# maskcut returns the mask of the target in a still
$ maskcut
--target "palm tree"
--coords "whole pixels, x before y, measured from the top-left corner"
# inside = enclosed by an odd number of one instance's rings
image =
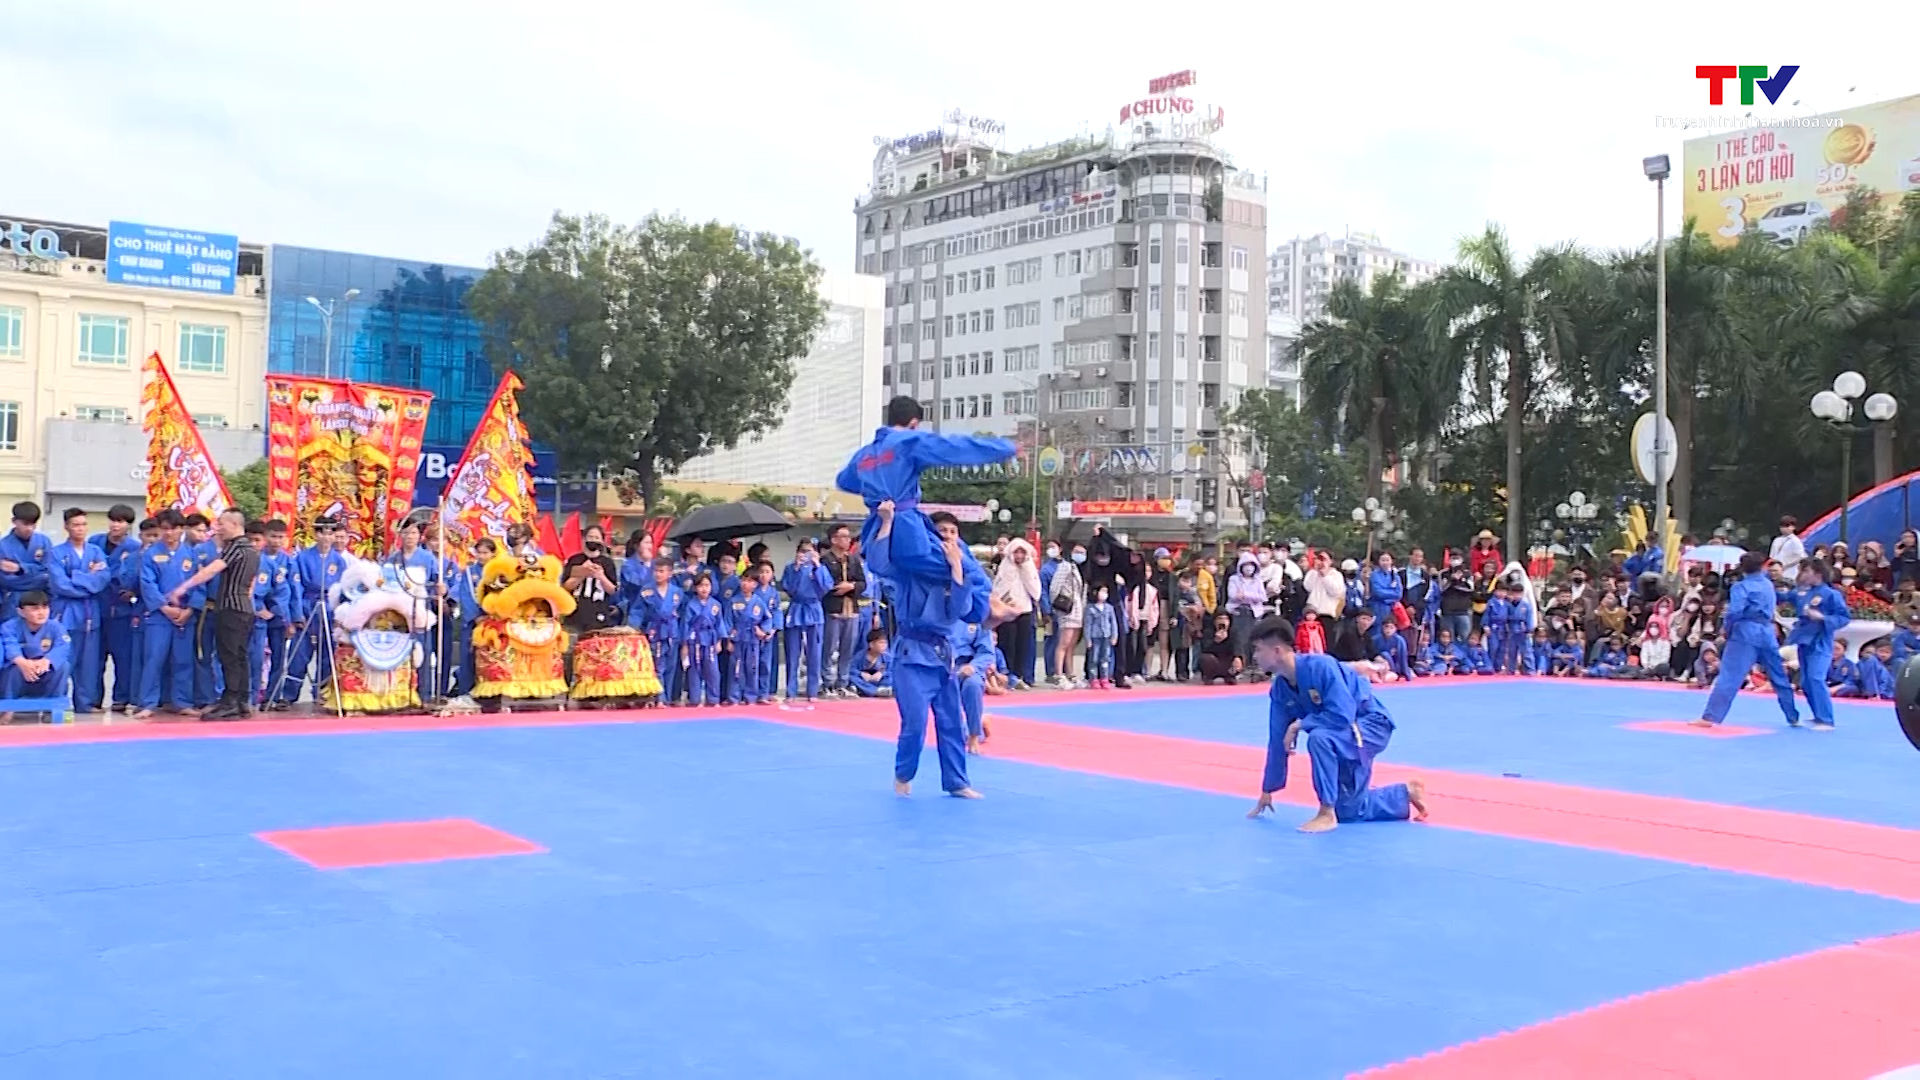
[[[1782,343],[1793,349],[1799,362],[1789,371],[1805,396],[1825,386],[1841,370],[1855,370],[1866,376],[1870,388],[1891,392],[1904,405],[1920,401],[1920,247],[1907,250],[1883,271],[1871,252],[1862,251],[1838,235],[1809,237],[1792,255],[1800,290],[1778,332]]]
[[[758,502],[785,514],[788,509],[786,497],[770,488],[763,486],[754,486],[742,496],[740,501],[747,502]]]
[[[1399,275],[1389,274],[1375,279],[1365,294],[1351,279],[1337,282],[1329,297],[1327,315],[1304,326],[1298,345],[1306,374],[1306,401],[1312,413],[1330,421],[1338,419],[1340,436],[1365,442],[1368,455],[1366,495],[1378,496],[1384,471],[1399,466],[1403,447],[1438,429],[1430,410],[1422,407],[1419,400],[1428,358],[1424,336]]]
[[[1787,293],[1793,277],[1774,246],[1760,234],[1750,231],[1735,246],[1718,246],[1689,219],[1667,248],[1669,416],[1674,427],[1676,447],[1670,487],[1673,517],[1682,534],[1688,530],[1692,512],[1697,419],[1703,403],[1740,427],[1769,387],[1768,367],[1759,362],[1765,332],[1760,306]],[[1645,249],[1615,256],[1607,265],[1608,286],[1596,306],[1595,328],[1591,333],[1595,385],[1651,387],[1657,292],[1655,252]]]
[[[656,493],[648,511],[651,515],[680,519],[696,509],[715,501],[697,492],[683,491],[662,486]]]
[[[1506,544],[1510,554],[1522,550],[1525,526],[1522,455],[1525,416],[1536,391],[1552,374],[1562,355],[1576,346],[1575,311],[1582,289],[1590,280],[1590,263],[1570,244],[1541,249],[1524,266],[1515,258],[1503,229],[1491,223],[1481,235],[1464,239],[1458,247],[1459,261],[1435,279],[1428,328],[1433,343],[1444,348],[1442,370],[1472,383],[1481,402],[1492,408],[1495,381],[1502,382],[1506,445]]]

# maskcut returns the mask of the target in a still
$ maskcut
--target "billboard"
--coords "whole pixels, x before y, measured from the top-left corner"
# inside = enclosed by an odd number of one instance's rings
[[[1832,219],[1855,187],[1874,188],[1888,204],[1896,203],[1909,191],[1920,190],[1920,94],[1815,117],[1792,118],[1685,142],[1683,152],[1683,217],[1696,219],[1698,229],[1723,246],[1733,244],[1745,228],[1756,227],[1777,243],[1791,244]]]
[[[238,237],[114,221],[109,224],[106,275],[110,283],[210,294],[231,295],[234,291],[238,257]]]

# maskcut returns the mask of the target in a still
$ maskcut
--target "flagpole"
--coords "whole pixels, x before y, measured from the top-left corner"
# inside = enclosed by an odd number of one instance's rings
[[[448,541],[446,512],[447,502],[444,487],[439,504],[437,521],[436,578],[439,594],[435,599],[435,607],[438,615],[434,636],[433,677],[433,691],[436,700],[446,700],[443,672],[447,615],[446,562],[446,550]]]

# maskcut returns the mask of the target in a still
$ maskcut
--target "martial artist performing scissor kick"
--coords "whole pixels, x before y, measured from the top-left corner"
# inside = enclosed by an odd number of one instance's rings
[[[1273,809],[1273,794],[1286,786],[1288,757],[1303,734],[1319,813],[1300,827],[1301,832],[1320,833],[1351,822],[1418,820],[1426,818],[1425,787],[1418,779],[1377,789],[1370,788],[1372,761],[1386,748],[1395,726],[1389,714],[1374,696],[1367,681],[1346,665],[1324,654],[1298,654],[1294,647],[1294,627],[1284,619],[1270,616],[1256,625],[1249,638],[1254,662],[1272,675],[1269,716],[1269,741],[1259,801],[1248,815],[1251,819]]]

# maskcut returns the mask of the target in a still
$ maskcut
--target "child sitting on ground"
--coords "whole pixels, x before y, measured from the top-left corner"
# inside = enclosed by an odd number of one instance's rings
[[[1853,683],[1836,692],[1834,696],[1865,699],[1892,700],[1895,695],[1895,678],[1892,671],[1893,645],[1886,639],[1882,639],[1862,650]]]
[[[1552,649],[1549,672],[1552,677],[1579,677],[1583,670],[1585,654],[1585,644],[1583,631],[1576,626],[1569,631],[1564,640]]]
[[[855,676],[855,688],[861,697],[892,697],[891,679],[888,669],[888,640],[884,630],[877,628],[868,633],[866,653],[861,657]]]
[[[1442,628],[1437,631],[1435,639],[1422,649],[1418,660],[1414,666],[1415,673],[1424,676],[1444,677],[1460,674],[1462,659],[1459,648],[1454,642],[1450,630]]]
[[[1494,675],[1494,665],[1493,660],[1485,646],[1485,636],[1483,631],[1475,630],[1470,634],[1464,657],[1463,673],[1477,675]]]
[[[1590,678],[1621,678],[1628,668],[1628,659],[1624,635],[1614,634],[1606,640],[1594,664],[1587,669],[1586,676]]]
[[[1545,676],[1551,671],[1553,645],[1548,629],[1543,625],[1534,630],[1527,654],[1522,662],[1522,673],[1534,676]]]

